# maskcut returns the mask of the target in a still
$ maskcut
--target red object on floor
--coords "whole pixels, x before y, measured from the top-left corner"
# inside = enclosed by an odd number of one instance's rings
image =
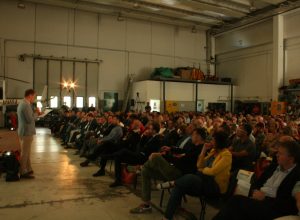
[[[15,114],[11,114],[10,117],[11,124],[12,128],[17,129],[17,116]]]
[[[133,184],[135,180],[136,176],[136,173],[130,172],[128,170],[126,165],[125,164],[122,168],[122,182],[125,184]]]

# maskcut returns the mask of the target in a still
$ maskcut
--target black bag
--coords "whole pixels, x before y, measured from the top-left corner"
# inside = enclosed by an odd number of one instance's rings
[[[0,154],[0,178],[3,172],[4,173],[5,172],[4,167],[4,158],[2,154]]]
[[[4,169],[6,173],[6,181],[8,182],[19,181],[20,177],[19,176],[19,169],[20,165],[18,159],[17,161],[16,155],[12,152],[7,152],[3,155],[3,159]]]

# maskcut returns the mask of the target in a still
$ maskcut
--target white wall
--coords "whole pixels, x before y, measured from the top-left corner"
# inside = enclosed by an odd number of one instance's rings
[[[270,101],[272,98],[272,86],[276,89],[282,86],[281,79],[276,85],[272,85],[273,79],[273,77],[279,77],[274,75],[273,66],[273,22],[271,18],[270,20],[239,29],[234,30],[216,37],[217,72],[220,77],[229,77],[233,78],[233,82],[237,85],[236,99],[243,100],[249,100]],[[298,9],[283,14],[283,33],[284,57],[278,62],[282,62],[285,68],[283,75],[278,78],[283,79],[284,85],[288,85],[290,79],[300,78],[299,57],[300,59],[300,29],[298,28],[300,19],[300,10]]]
[[[231,87],[228,85],[223,85],[203,84],[199,84],[198,91],[198,99],[200,100],[204,100],[204,106],[205,110],[207,108],[209,103],[218,103],[218,102],[222,103],[226,103],[226,110],[228,111],[232,110],[230,109],[231,101],[230,103],[231,93]],[[233,90],[233,95],[234,95],[236,91],[236,87],[234,87]]]
[[[269,101],[272,97],[272,35],[273,37],[272,28],[272,20],[268,20],[268,21],[226,33],[216,37],[217,72],[218,77],[231,77],[236,87],[235,99],[242,100],[250,100]]]
[[[198,100],[204,100],[204,108],[208,108],[208,103],[224,102],[227,103],[227,110],[230,110],[230,95],[231,89],[229,85],[222,85],[202,84],[198,84]],[[165,89],[166,95],[165,97],[166,101],[191,102],[192,109],[188,109],[191,111],[194,111],[194,106],[196,94],[195,95],[196,88],[195,84],[188,83],[166,82]],[[143,102],[148,102],[152,99],[161,100],[161,110],[163,110],[163,86],[162,82],[156,81],[152,81],[149,80],[145,81],[135,82],[133,85],[132,98],[135,99],[137,91],[139,93],[140,101]],[[235,87],[233,91],[235,93]]]
[[[284,77],[285,85],[288,85],[288,81],[291,79],[300,78],[300,69],[299,65],[300,51],[300,29],[298,28],[300,19],[300,10],[296,10],[290,13],[289,13],[284,16],[284,27],[285,49],[285,72]]]
[[[0,76],[4,76],[22,81],[7,79],[7,97],[21,97],[25,88],[32,87],[33,79],[33,67],[31,59],[26,59],[24,63],[18,60],[18,55],[23,53],[38,54],[45,56],[58,56],[94,59],[102,59],[99,72],[98,97],[102,97],[104,91],[115,91],[120,92],[119,96],[122,100],[128,74],[136,74],[136,79],[141,80],[149,78],[151,72],[154,67],[167,66],[173,67],[198,65],[200,61],[205,72],[205,32],[191,33],[190,30],[169,25],[128,19],[123,22],[117,21],[116,17],[71,9],[26,3],[26,9],[20,9],[16,7],[16,1],[0,0],[0,45],[1,57]]]

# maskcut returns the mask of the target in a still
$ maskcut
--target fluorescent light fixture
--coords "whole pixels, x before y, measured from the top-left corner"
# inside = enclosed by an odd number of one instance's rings
[[[170,5],[174,5],[178,2],[175,0],[162,0],[163,5],[164,4]]]
[[[161,9],[157,7],[149,6],[144,7],[153,11],[160,11]]]
[[[207,15],[219,17],[228,17],[224,14],[212,11],[205,10],[201,12]]]
[[[188,16],[183,17],[188,20],[196,21],[204,23],[215,24],[221,23],[220,22],[207,18],[205,18],[197,16],[190,15]]]
[[[23,1],[18,1],[17,6],[19,9],[25,9],[26,7]]]

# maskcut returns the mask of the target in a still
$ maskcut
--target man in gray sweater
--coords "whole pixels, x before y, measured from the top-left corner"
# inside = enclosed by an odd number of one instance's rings
[[[24,100],[22,100],[19,104],[17,109],[18,121],[18,134],[20,141],[21,147],[20,170],[20,178],[30,179],[34,178],[33,174],[33,170],[32,170],[30,157],[32,141],[33,141],[33,137],[36,133],[35,126],[35,119],[34,112],[32,108],[32,103],[34,102],[35,98],[35,91],[31,89],[25,91],[25,95]]]

